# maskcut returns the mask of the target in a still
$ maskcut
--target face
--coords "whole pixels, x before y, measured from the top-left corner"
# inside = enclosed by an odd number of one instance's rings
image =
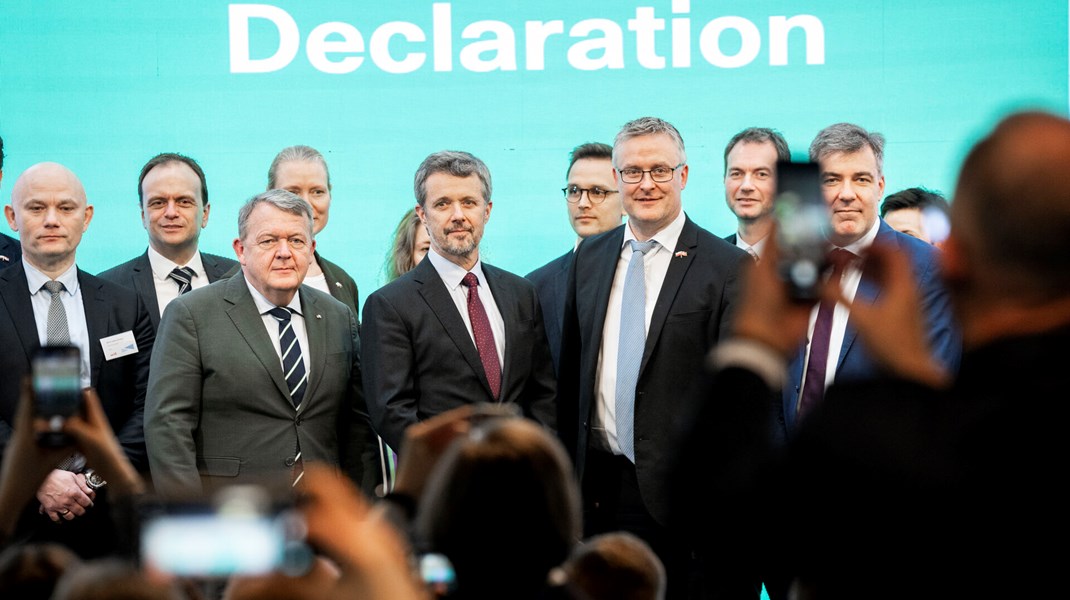
[[[315,243],[304,216],[287,213],[267,203],[257,205],[248,218],[246,239],[235,239],[234,247],[247,280],[270,301],[278,305],[288,304],[304,279],[315,248]]]
[[[416,207],[417,213],[426,227],[430,237],[430,244],[439,254],[455,263],[468,268],[473,264],[478,256],[477,250],[493,204],[485,201],[479,177],[475,173],[463,178],[446,173],[434,173],[428,177],[425,184],[426,196],[425,205]]]
[[[588,158],[577,160],[573,165],[568,175],[566,187],[577,187],[586,189],[597,188],[612,192],[607,195],[603,202],[597,204],[591,201],[588,193],[582,193],[579,203],[567,203],[571,225],[578,236],[584,238],[612,229],[620,225],[623,214],[621,195],[618,193],[611,159]]]
[[[887,212],[884,218],[888,225],[897,231],[917,238],[928,243],[932,243],[931,238],[926,232],[923,222],[921,210],[916,207],[911,207]]]
[[[276,170],[276,187],[293,193],[305,199],[313,207],[314,227],[314,232],[318,234],[326,225],[328,220],[331,197],[327,171],[320,162],[295,160],[281,163]]]
[[[829,207],[831,223],[830,242],[842,247],[861,239],[877,220],[879,199],[884,195],[884,177],[878,170],[875,157],[870,147],[864,146],[861,150],[850,153],[838,152],[830,154],[820,159],[821,183],[825,199]]]
[[[53,163],[43,163],[30,168],[17,180],[12,193],[12,204],[5,207],[5,215],[12,230],[18,232],[23,252],[29,262],[39,269],[48,273],[62,272],[74,262],[76,249],[92,218],[93,208],[87,204],[84,189],[76,176],[64,167]]]
[[[615,176],[625,211],[629,217],[629,224],[635,234],[643,240],[648,239],[673,221],[682,210],[681,193],[687,182],[688,166],[684,165],[673,171],[671,180],[664,183],[654,182],[649,173],[644,173],[640,183],[623,183],[617,171]],[[659,133],[634,137],[620,143],[615,150],[615,165],[617,169],[633,168],[648,171],[656,167],[672,168],[683,162],[680,150],[667,134]]]
[[[204,205],[200,181],[195,172],[186,164],[179,162],[171,162],[156,166],[147,173],[142,183],[142,219],[149,236],[151,246],[163,255],[170,258],[177,252],[196,247],[201,229],[207,225],[210,206]]]
[[[774,145],[770,142],[741,142],[736,144],[728,154],[725,181],[726,202],[729,208],[740,221],[757,221],[769,218],[772,214],[775,195],[775,169],[778,156]]]
[[[431,241],[426,228],[421,222],[415,230],[412,254],[413,266],[418,265],[424,258],[429,250]]]

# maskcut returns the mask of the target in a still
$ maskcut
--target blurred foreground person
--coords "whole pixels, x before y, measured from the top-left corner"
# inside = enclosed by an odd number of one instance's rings
[[[686,493],[677,496],[699,535],[731,543],[763,565],[765,574],[792,580],[799,597],[1040,597],[1059,585],[1043,574],[1062,572],[1062,555],[1051,549],[1068,535],[1065,512],[1070,500],[1058,474],[1065,466],[1064,428],[1068,418],[1063,371],[1070,340],[1070,121],[1049,114],[1025,113],[1009,117],[972,149],[962,168],[952,209],[952,232],[944,247],[942,272],[961,326],[966,350],[958,376],[952,377],[932,355],[918,307],[918,294],[905,256],[874,245],[869,261],[881,278],[885,293],[871,303],[855,301],[851,312],[863,341],[889,377],[875,381],[835,385],[782,453],[776,454],[763,444],[774,421],[773,392],[784,380],[785,362],[806,330],[809,308],[790,303],[770,261],[760,263],[748,281],[731,339],[712,353],[713,374],[679,466],[680,487],[685,493],[697,466],[707,475],[714,491],[700,502],[689,502]],[[788,520],[769,518],[786,507],[792,512]],[[829,285],[825,296],[839,297],[836,285]]]
[[[564,568],[571,589],[576,596],[590,600],[660,600],[665,597],[666,580],[664,566],[647,544],[632,534],[621,532],[595,536],[576,548]]]

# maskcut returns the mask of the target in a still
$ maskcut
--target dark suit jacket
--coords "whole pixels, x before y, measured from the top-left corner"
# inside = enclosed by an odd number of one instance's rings
[[[131,463],[141,471],[147,468],[144,440],[143,418],[150,359],[153,348],[154,334],[147,311],[140,298],[132,292],[79,270],[78,275],[89,337],[91,374],[91,384],[97,391],[110,423]],[[31,371],[31,360],[40,343],[22,260],[0,272],[0,406],[0,444],[6,446],[17,407],[22,378]],[[133,333],[138,349],[138,353],[106,361],[100,339],[129,331]]]
[[[21,247],[19,241],[12,238],[4,234],[0,234],[0,269],[11,266],[16,263],[21,259]]]
[[[546,334],[554,366],[555,374],[559,373],[562,325],[564,318],[564,307],[567,289],[568,272],[571,265],[574,251],[570,251],[530,273],[525,277],[534,284],[539,300],[544,322]]]
[[[241,272],[230,278],[180,296],[165,309],[153,358],[145,417],[146,440],[155,483],[159,492],[169,495],[260,477],[279,482],[288,479],[298,444],[305,461],[318,461],[341,466],[357,481],[361,481],[361,456],[370,442],[370,429],[360,387],[359,341],[353,312],[326,294],[302,285],[300,292],[308,340],[309,379],[300,412],[292,405],[280,362]]]
[[[939,275],[939,251],[932,246],[915,238],[895,231],[882,220],[874,243],[888,246],[909,256],[917,280],[922,306],[927,318],[930,342],[934,353],[939,361],[953,371],[957,369],[961,353],[961,341],[953,319],[949,297]],[[872,379],[881,374],[878,366],[857,338],[857,330],[853,327],[849,317],[834,380],[844,382]],[[784,428],[780,435],[785,435],[794,429],[798,399],[805,361],[805,345],[788,366],[788,381],[783,391]],[[864,270],[856,294],[857,299],[871,302],[879,297],[881,290],[872,276]]]
[[[671,262],[654,308],[636,388],[634,433],[635,463],[642,498],[651,516],[664,525],[669,512],[664,487],[686,389],[702,370],[706,353],[726,332],[733,302],[736,298],[741,261],[749,256],[686,219]],[[596,375],[610,291],[623,243],[625,225],[585,240],[576,251],[568,285],[562,353],[559,399],[559,427],[563,441],[574,457],[578,476],[582,479],[592,413],[596,408]]]
[[[737,235],[739,234],[734,233],[726,237],[722,238],[731,245],[736,247],[737,239]]]
[[[98,277],[135,291],[141,298],[149,313],[154,331],[159,327],[160,319],[159,306],[152,269],[147,251],[140,256],[100,273]],[[209,282],[214,282],[222,278],[231,270],[239,266],[237,262],[232,259],[201,252],[202,264]]]
[[[463,404],[494,401],[477,349],[454,302],[430,260],[424,260],[412,270],[370,295],[365,302],[362,339],[364,344],[364,389],[374,424],[379,435],[393,448],[400,448],[405,427]],[[525,279],[484,263],[482,269],[505,324],[506,340],[499,401],[519,404],[525,415],[551,427],[555,426],[555,384],[552,364],[534,286]]]

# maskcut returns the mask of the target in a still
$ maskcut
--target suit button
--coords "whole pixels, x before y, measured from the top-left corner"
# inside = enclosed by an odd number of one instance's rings
[[[288,467],[293,467],[295,463],[295,462],[294,458],[290,457],[292,458],[287,458],[285,461],[285,466]]]
[[[302,425],[302,419],[301,417],[297,417],[295,421],[295,424],[298,426]]]

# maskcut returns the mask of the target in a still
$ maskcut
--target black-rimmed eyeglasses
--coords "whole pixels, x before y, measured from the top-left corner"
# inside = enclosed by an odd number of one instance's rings
[[[632,184],[639,183],[642,181],[644,174],[650,173],[652,181],[659,183],[664,183],[672,180],[676,169],[681,167],[685,164],[683,162],[673,167],[658,166],[648,170],[633,168],[617,169],[622,182]]]
[[[617,193],[617,190],[606,190],[599,187],[583,188],[573,185],[561,189],[568,203],[579,203],[582,197],[583,193],[587,193],[589,199],[592,203],[599,204],[605,201],[609,194]]]

